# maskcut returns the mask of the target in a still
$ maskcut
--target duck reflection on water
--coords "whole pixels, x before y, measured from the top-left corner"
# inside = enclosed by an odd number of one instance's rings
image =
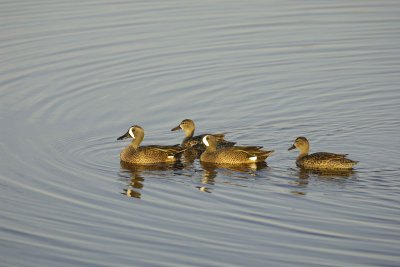
[[[294,186],[295,186],[296,190],[292,190],[291,193],[297,195],[306,195],[306,190],[310,185],[315,184],[335,184],[339,186],[345,185],[348,179],[356,177],[357,171],[352,169],[334,170],[313,170],[309,169],[299,168],[294,171],[294,176],[298,177],[293,181],[292,179],[289,183]]]
[[[183,165],[179,162],[171,163],[151,164],[153,165],[146,164],[146,165],[131,164],[121,161],[120,165],[124,172],[130,173],[130,177],[128,182],[126,186],[121,194],[134,198],[141,199],[142,195],[142,191],[144,187],[144,183],[145,179],[142,174],[142,172],[153,171],[161,171],[163,172],[169,170],[179,170],[183,169]]]
[[[144,186],[143,181],[144,183],[144,178],[139,174],[135,174],[133,172],[131,178],[126,188],[124,188],[122,193],[120,194],[126,195],[126,196],[140,199],[142,195],[141,190]]]
[[[209,171],[217,169],[226,169],[231,170],[237,172],[248,173],[252,173],[254,172],[265,168],[268,167],[267,163],[265,162],[242,164],[218,164],[205,162],[201,162],[201,167],[202,165],[203,169]]]
[[[309,177],[314,175],[321,179],[325,179],[329,180],[341,178],[348,178],[356,174],[356,171],[352,169],[345,169],[339,170],[341,169],[335,170],[316,170],[300,168],[297,173],[298,178],[301,179],[308,179]]]
[[[198,189],[203,192],[211,193],[214,185],[216,184],[215,180],[219,171],[228,170],[240,173],[244,173],[252,175],[255,175],[255,172],[263,169],[269,166],[265,162],[245,164],[216,164],[212,163],[200,162],[203,169],[203,174],[201,180],[202,186],[197,186]],[[230,182],[228,183],[232,185],[240,186],[241,185]]]

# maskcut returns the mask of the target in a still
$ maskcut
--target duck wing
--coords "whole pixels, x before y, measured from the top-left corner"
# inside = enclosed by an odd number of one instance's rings
[[[225,149],[229,150],[246,154],[248,159],[255,157],[257,158],[253,159],[258,162],[264,161],[266,158],[274,152],[273,150],[269,151],[263,150],[261,150],[262,146],[236,146],[232,147],[229,147]]]
[[[206,134],[201,134],[203,135],[192,136],[194,137],[190,138],[190,141],[192,145],[198,145],[202,144],[202,140],[205,135],[206,137]]]
[[[318,152],[316,153],[311,154],[308,156],[322,160],[332,160],[337,159],[337,160],[346,158],[348,154],[340,154],[325,152]]]
[[[205,134],[203,135],[199,135],[188,138],[185,138],[182,143],[182,146],[185,148],[189,148],[200,149],[204,148],[204,143],[203,145],[202,140],[205,135]]]
[[[347,154],[338,154],[326,152],[319,152],[306,156],[302,159],[300,161],[304,162],[299,164],[301,165],[304,164],[304,167],[318,168],[321,169],[325,168],[330,169],[349,169],[351,168],[359,162],[357,161],[351,160],[347,158],[346,159]]]
[[[262,146],[233,146],[235,147],[231,147],[236,151],[241,151],[246,153],[250,156],[265,157],[267,157],[275,151],[273,150],[269,151],[265,150],[261,150]]]
[[[170,146],[157,145],[153,145],[142,147],[148,149],[155,151],[159,151],[169,154],[167,155],[171,155],[179,153],[183,153],[186,149],[183,148],[178,144]]]
[[[243,150],[251,152],[249,151],[251,151],[255,152],[261,149],[262,148],[264,147],[262,146],[234,146],[233,148],[236,150]]]

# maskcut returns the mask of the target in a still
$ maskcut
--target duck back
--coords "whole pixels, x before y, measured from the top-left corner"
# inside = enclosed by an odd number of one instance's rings
[[[297,160],[296,163],[297,166],[308,169],[350,169],[359,162],[358,161],[354,161],[347,158],[347,154],[339,154],[324,152],[318,152],[303,157]]]

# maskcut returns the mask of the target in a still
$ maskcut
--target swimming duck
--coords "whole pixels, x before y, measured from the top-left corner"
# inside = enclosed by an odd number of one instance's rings
[[[208,134],[205,134],[194,136],[195,126],[194,122],[192,120],[188,119],[184,119],[178,126],[170,130],[172,131],[181,130],[181,129],[185,132],[185,137],[180,145],[184,148],[194,148],[203,152],[206,148],[202,141],[203,137],[207,135]],[[236,143],[224,140],[224,134],[213,134],[213,136],[215,136],[217,140],[217,148],[227,147],[232,146]]]
[[[266,158],[274,152],[273,150],[271,151],[261,150],[262,146],[238,146],[224,147],[217,150],[217,138],[212,135],[205,135],[202,140],[207,149],[202,153],[200,157],[200,161],[205,162],[220,164],[245,164],[262,162],[266,160]]]
[[[351,168],[359,162],[355,161],[345,158],[349,154],[339,154],[324,152],[319,152],[308,155],[310,146],[309,141],[304,137],[297,137],[293,145],[287,150],[291,150],[296,148],[300,150],[300,154],[296,159],[296,165],[301,168],[310,169],[328,170],[330,169],[335,170],[353,169]]]
[[[132,142],[126,147],[121,151],[120,156],[121,161],[131,164],[148,164],[163,163],[174,162],[178,160],[185,149],[183,149],[180,145],[168,146],[153,145],[145,146],[140,146],[140,144],[144,138],[144,132],[143,128],[137,125],[133,125],[135,126],[130,127],[126,133],[118,138],[116,140],[121,140],[127,138],[133,138]]]

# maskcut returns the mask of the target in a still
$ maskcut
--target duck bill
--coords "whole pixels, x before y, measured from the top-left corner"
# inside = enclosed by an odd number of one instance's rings
[[[179,124],[178,126],[171,129],[171,131],[174,131],[182,129],[181,128]]]
[[[289,148],[288,147],[288,151],[292,150],[296,148],[294,144]]]
[[[129,132],[130,131],[127,132],[123,135],[117,138],[117,140],[122,140],[126,138],[129,138],[130,137]]]

